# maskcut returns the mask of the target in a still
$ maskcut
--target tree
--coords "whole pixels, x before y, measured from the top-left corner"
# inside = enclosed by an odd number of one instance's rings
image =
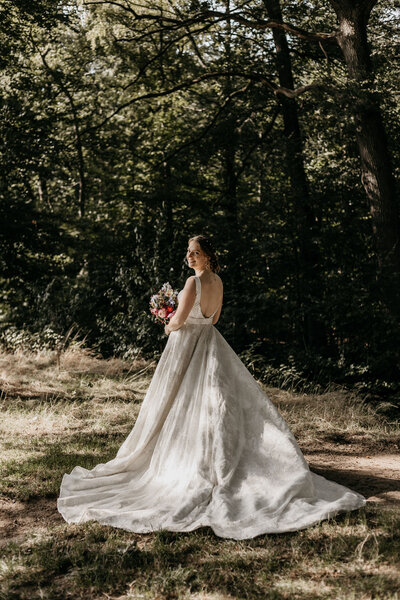
[[[0,75],[2,88],[0,149],[2,169],[0,190],[1,234],[2,331],[10,323],[37,331],[49,324],[62,334],[74,321],[102,353],[132,356],[138,352],[152,356],[165,344],[162,332],[153,324],[147,310],[149,294],[166,280],[178,288],[189,272],[182,262],[188,236],[204,232],[214,237],[221,256],[225,286],[224,309],[218,326],[236,350],[278,369],[289,362],[305,375],[348,380],[359,375],[392,383],[397,363],[399,327],[394,318],[397,293],[392,276],[383,298],[383,277],[377,275],[370,216],[359,177],[359,152],[348,107],[367,91],[375,98],[372,87],[358,92],[347,77],[346,65],[336,38],[334,11],[313,10],[307,2],[256,0],[241,7],[230,0],[218,4],[219,10],[204,2],[126,2],[56,5],[60,13],[68,15],[68,22],[56,21],[47,29],[32,16],[20,20],[22,0],[8,12],[9,25],[0,40],[12,53],[4,52]],[[381,96],[384,121],[390,125],[393,156],[400,136],[396,98],[390,91],[397,88],[394,53],[390,49],[390,27],[377,11],[371,15],[374,85],[389,92]],[[83,173],[84,192],[79,203],[79,180]]]
[[[206,3],[192,3],[187,7],[178,10],[171,7],[166,10],[159,8],[150,1],[144,7],[134,2],[118,3],[119,8],[127,11],[135,21],[150,23],[148,35],[153,35],[151,24],[155,23],[166,32],[180,32],[179,40],[190,31],[192,37],[196,37],[196,28],[201,24],[208,28],[222,21],[239,22],[251,31],[264,30],[285,31],[302,39],[329,45],[339,44],[348,68],[350,88],[353,92],[353,104],[356,123],[356,136],[360,154],[362,183],[370,203],[373,227],[380,265],[389,264],[394,272],[400,272],[399,212],[395,197],[395,184],[388,145],[378,100],[371,91],[370,86],[373,81],[373,71],[367,37],[367,26],[371,10],[377,4],[377,0],[329,0],[337,15],[339,23],[339,30],[328,34],[316,33],[283,21],[276,9],[276,3],[265,3],[268,13],[276,16],[267,20],[260,16],[260,6],[253,10],[242,4],[235,9],[230,6],[229,11],[214,10]],[[319,90],[325,86],[317,82],[295,89],[291,86],[276,86],[270,80],[265,80],[266,85],[276,93],[292,97],[313,89]],[[244,77],[264,79],[260,74],[252,73],[248,70],[235,74]],[[86,4],[91,5],[97,4],[95,0]],[[298,169],[297,178],[302,169]],[[102,0],[99,4],[108,3]]]
[[[361,161],[362,182],[370,204],[374,234],[376,238],[379,262],[382,267],[390,266],[392,271],[400,273],[400,219],[391,158],[381,112],[378,94],[373,92],[374,75],[367,35],[367,26],[371,11],[378,0],[329,0],[337,15],[339,24],[337,39],[347,65],[350,83],[353,87],[353,112],[355,120],[356,135]]]

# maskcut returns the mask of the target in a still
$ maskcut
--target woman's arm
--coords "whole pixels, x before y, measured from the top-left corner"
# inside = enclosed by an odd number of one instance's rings
[[[194,304],[196,296],[196,284],[194,276],[190,276],[186,281],[186,282],[181,295],[176,313],[169,321],[165,328],[165,332],[167,335],[171,332],[181,328],[185,322]]]

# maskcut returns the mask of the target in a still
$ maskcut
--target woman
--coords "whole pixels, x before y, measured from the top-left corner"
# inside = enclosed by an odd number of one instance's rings
[[[276,533],[301,529],[343,511],[357,509],[365,504],[365,498],[356,492],[311,472],[293,435],[276,408],[214,325],[221,314],[223,290],[216,253],[210,241],[204,235],[189,239],[187,261],[196,274],[188,278],[178,296],[179,302],[176,313],[165,328],[168,339],[143,402],[135,425],[113,460],[89,470],[77,466],[63,478],[57,507],[67,522],[96,521],[135,532],[146,532],[164,529],[174,531],[190,531],[202,526],[210,526],[218,537],[244,539],[265,533]]]

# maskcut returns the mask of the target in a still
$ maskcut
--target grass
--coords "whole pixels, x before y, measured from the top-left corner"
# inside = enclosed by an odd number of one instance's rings
[[[224,600],[233,598],[307,600],[317,599],[400,600],[400,503],[369,504],[361,510],[345,514],[298,532],[279,535],[263,535],[250,540],[238,541],[218,538],[208,527],[189,533],[158,532],[153,534],[136,534],[91,522],[80,525],[67,525],[56,511],[56,500],[62,475],[78,464],[90,468],[113,457],[134,423],[156,364],[137,361],[102,360],[81,349],[64,353],[59,369],[54,354],[21,355],[0,355],[1,504],[4,510],[0,560],[1,600],[46,598],[50,600],[67,599],[185,599]],[[286,419],[304,451],[309,454],[330,451],[348,456],[398,452],[400,436],[397,424],[389,422],[371,406],[344,390],[335,390],[320,395],[291,393],[272,388],[265,388]]]

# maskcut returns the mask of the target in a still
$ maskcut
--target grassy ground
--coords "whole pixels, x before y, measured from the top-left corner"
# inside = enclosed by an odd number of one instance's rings
[[[400,436],[398,424],[390,423],[358,398],[340,389],[317,395],[294,394],[270,388],[265,388],[292,428],[313,470],[363,493],[370,500],[364,509],[346,514],[299,532],[279,535],[264,535],[240,542],[218,538],[208,527],[184,534],[167,532],[136,534],[90,522],[82,525],[67,525],[56,510],[56,501],[62,476],[78,464],[88,468],[112,458],[132,427],[156,363],[100,360],[81,350],[65,352],[59,367],[53,354],[31,355],[0,355],[1,517],[0,559],[1,599],[135,599],[164,599],[185,598],[215,600],[230,598],[308,600],[316,598],[355,599],[400,599]]]

